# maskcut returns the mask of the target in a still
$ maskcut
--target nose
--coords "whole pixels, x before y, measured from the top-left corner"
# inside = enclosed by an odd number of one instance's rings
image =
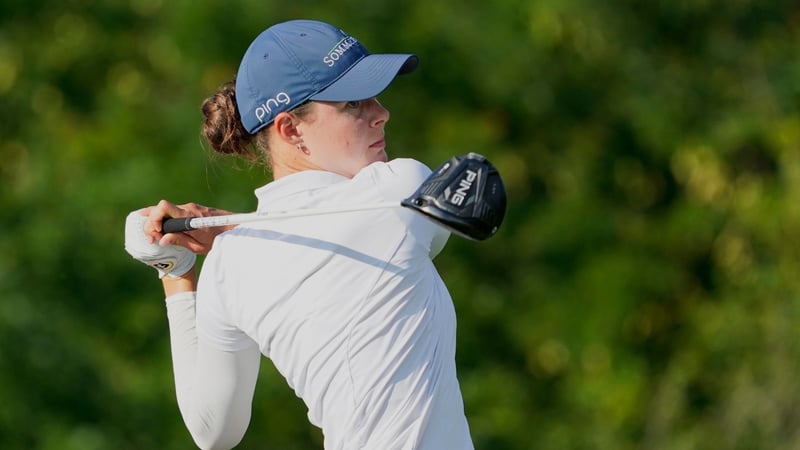
[[[388,122],[390,115],[389,111],[376,99],[378,98],[373,98],[369,100],[370,111],[373,117],[370,123],[373,127],[381,126]]]

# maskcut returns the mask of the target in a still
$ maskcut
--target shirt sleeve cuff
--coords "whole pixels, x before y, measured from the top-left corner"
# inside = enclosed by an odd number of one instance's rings
[[[174,294],[170,296],[166,297],[165,302],[168,305],[175,303],[186,302],[194,302],[196,298],[196,291],[188,291],[186,292],[182,292]]]

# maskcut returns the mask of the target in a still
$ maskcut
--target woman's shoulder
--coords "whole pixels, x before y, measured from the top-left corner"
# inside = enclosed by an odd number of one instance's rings
[[[429,176],[431,172],[431,169],[423,163],[417,160],[410,158],[397,158],[385,163],[385,166],[391,171],[402,176],[414,176],[423,178],[423,180]]]
[[[431,174],[431,169],[422,162],[409,158],[397,158],[388,162],[371,164],[353,178],[357,181],[367,181],[374,185],[381,193],[384,198],[389,200],[400,199],[412,194]]]
[[[400,183],[413,185],[416,189],[423,181],[429,177],[432,171],[427,165],[417,160],[410,158],[397,158],[384,163],[374,163],[366,168],[372,178],[379,182],[390,183]]]

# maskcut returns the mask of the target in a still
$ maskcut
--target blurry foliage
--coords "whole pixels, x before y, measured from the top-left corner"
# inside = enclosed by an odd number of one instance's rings
[[[417,52],[422,62],[416,74],[399,78],[381,99],[393,111],[387,137],[393,156],[413,156],[434,167],[452,155],[474,150],[485,154],[501,169],[511,204],[501,233],[480,245],[454,238],[437,261],[459,310],[459,373],[475,444],[478,449],[792,449],[800,447],[800,246],[800,208],[795,200],[800,190],[800,7],[797,2],[748,0],[663,2],[560,0],[317,2],[111,0],[1,1],[0,9],[0,179],[0,448],[29,450],[193,448],[175,405],[164,311],[155,275],[129,259],[122,247],[122,224],[128,211],[166,198],[246,211],[256,207],[251,190],[269,180],[264,170],[212,157],[199,138],[200,102],[234,74],[248,42],[268,24],[304,16],[329,21],[356,35],[374,52]],[[241,448],[321,449],[321,433],[307,424],[303,406],[267,362],[255,395],[253,420]]]

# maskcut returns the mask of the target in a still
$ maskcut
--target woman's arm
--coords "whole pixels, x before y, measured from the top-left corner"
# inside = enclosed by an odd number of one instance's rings
[[[185,423],[196,444],[202,449],[230,449],[239,443],[249,424],[252,400],[260,363],[260,351],[256,345],[245,346],[237,351],[223,351],[198,339],[196,309],[197,272],[194,266],[194,256],[188,249],[204,247],[208,251],[218,232],[196,237],[181,233],[162,235],[152,226],[161,224],[161,217],[191,214],[192,210],[209,212],[191,203],[188,210],[162,201],[159,205],[131,213],[126,220],[126,250],[135,258],[159,270],[166,299],[174,375],[178,405]],[[166,266],[160,267],[159,262],[175,267],[166,274]],[[183,245],[187,248],[176,251],[174,245]],[[162,246],[154,243],[160,239]]]
[[[165,290],[177,400],[185,424],[196,444],[202,449],[231,449],[240,442],[249,424],[253,395],[259,370],[261,353],[256,345],[240,351],[230,352],[219,350],[198,340],[196,329],[195,298],[196,275],[193,269],[183,277],[175,278],[164,277],[163,282]]]

